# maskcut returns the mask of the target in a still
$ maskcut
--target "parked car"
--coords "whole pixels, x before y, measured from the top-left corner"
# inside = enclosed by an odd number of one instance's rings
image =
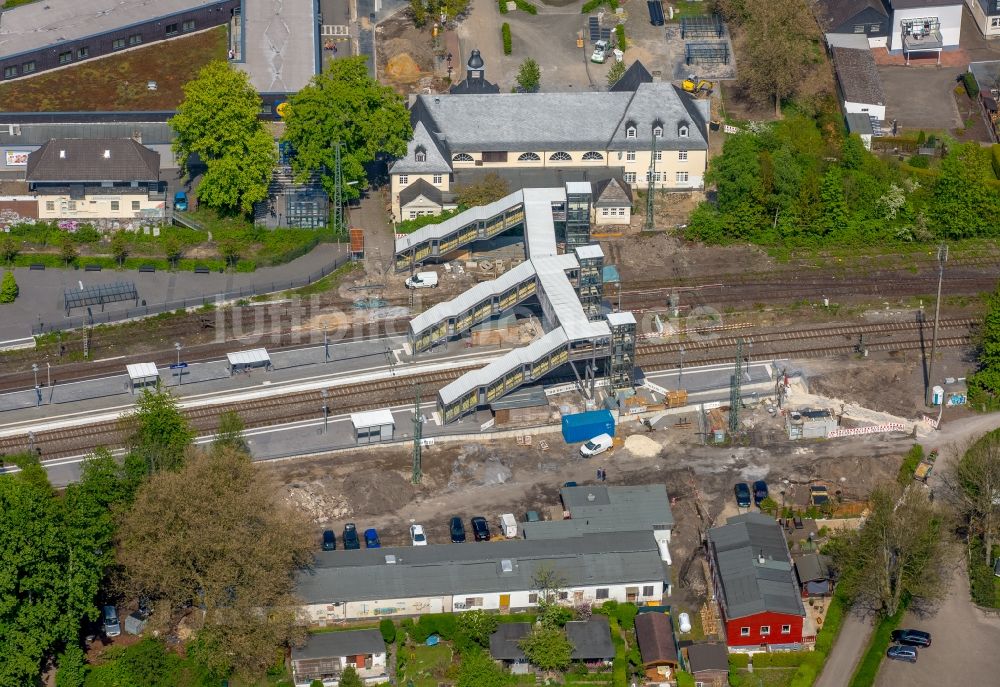
[[[356,550],[361,548],[356,526],[354,523],[347,523],[344,528],[343,533],[343,545],[345,550]]]
[[[563,487],[569,488],[570,487],[576,487],[578,486],[577,482],[573,481],[568,481],[564,483]]]
[[[437,272],[419,272],[409,278],[405,282],[406,288],[414,289],[423,288],[437,288],[439,281]]]
[[[462,543],[466,541],[466,533],[462,519],[458,516],[454,516],[450,520],[449,526],[452,543]]]
[[[752,502],[751,495],[751,491],[749,485],[742,482],[735,485],[734,491],[736,500],[738,507],[745,508],[749,508]]]
[[[422,525],[418,524],[414,524],[410,526],[411,545],[416,546],[423,546],[427,545],[427,540]]]
[[[484,517],[477,516],[472,518],[471,523],[475,541],[489,541],[491,538],[488,522]]]
[[[930,633],[924,631],[913,629],[902,629],[891,632],[891,640],[895,643],[911,646],[928,647],[931,645],[931,637]]]
[[[753,485],[753,496],[755,505],[760,506],[762,501],[768,498],[768,486],[764,480],[756,480]]]
[[[380,548],[380,540],[376,528],[370,528],[365,530],[364,534],[365,548],[371,549]]]
[[[116,607],[112,605],[107,605],[103,607],[103,626],[104,632],[107,637],[115,637],[121,635],[121,628],[119,618]]]
[[[613,438],[608,434],[604,433],[597,436],[584,443],[580,448],[580,452],[583,457],[591,457],[602,453],[612,448],[613,444]]]
[[[322,550],[327,551],[331,551],[336,550],[336,538],[335,533],[331,530],[324,530],[322,537]]]
[[[892,645],[887,651],[886,656],[891,659],[896,660],[905,661],[913,663],[917,661],[918,655],[917,648],[912,646],[898,645]]]
[[[178,211],[184,212],[188,210],[188,201],[186,193],[182,191],[178,191],[174,197],[174,209]]]
[[[499,519],[499,526],[502,536],[508,539],[516,538],[518,535],[518,526],[515,516],[511,513],[503,513]]]
[[[594,45],[594,50],[590,58],[591,62],[602,64],[606,61],[606,56],[610,49],[608,42],[603,40],[598,40]]]

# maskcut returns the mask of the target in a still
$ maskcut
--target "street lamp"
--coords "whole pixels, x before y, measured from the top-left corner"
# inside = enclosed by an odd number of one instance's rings
[[[327,389],[321,389],[321,395],[323,400],[323,404],[322,408],[324,415],[324,427],[323,431],[325,435],[328,430],[328,416],[329,412],[328,399],[328,393]]]
[[[181,357],[180,359],[182,345],[178,342],[175,342],[174,345],[177,355],[176,361],[177,359],[176,369],[177,367],[178,387],[182,382],[183,369],[181,367]]]
[[[38,365],[33,363],[32,366],[32,370],[34,374],[34,389],[36,393],[36,407],[41,405],[42,397],[40,387],[38,383]]]
[[[38,372],[39,368],[38,365],[33,363],[32,366],[32,370],[34,374],[34,384],[37,389],[38,385]]]

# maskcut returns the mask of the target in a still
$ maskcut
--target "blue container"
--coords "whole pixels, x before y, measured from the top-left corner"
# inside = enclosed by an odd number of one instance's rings
[[[562,433],[565,442],[570,444],[584,442],[604,433],[614,436],[615,432],[615,424],[613,416],[609,410],[600,410],[563,416],[562,421]]]

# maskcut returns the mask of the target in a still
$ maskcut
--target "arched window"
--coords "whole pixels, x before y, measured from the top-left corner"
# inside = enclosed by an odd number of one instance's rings
[[[678,137],[688,137],[689,133],[689,126],[685,123],[681,123],[678,127]]]
[[[599,152],[593,151],[583,153],[582,160],[587,161],[599,160],[603,160],[604,156]]]
[[[656,138],[661,138],[663,135],[663,128],[659,126],[657,126],[653,128],[653,136]]]
[[[474,161],[471,155],[463,153],[460,153],[453,156],[453,162],[472,162]]]
[[[527,152],[520,155],[519,154],[518,161],[540,161],[541,157],[537,154],[532,152]]]
[[[551,161],[571,161],[572,157],[566,152],[559,151],[552,154],[549,159]]]

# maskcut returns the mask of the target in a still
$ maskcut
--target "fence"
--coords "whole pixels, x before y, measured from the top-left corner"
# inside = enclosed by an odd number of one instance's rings
[[[828,433],[827,437],[831,438],[872,434],[890,432],[904,432],[909,431],[908,427],[901,423],[887,423],[885,424],[853,428],[837,429]]]
[[[210,305],[218,301],[235,300],[307,286],[327,276],[350,261],[349,254],[338,257],[331,263],[304,277],[286,281],[274,281],[249,285],[236,290],[171,301],[166,301],[123,310],[65,318],[56,323],[40,323],[32,326],[32,334],[36,336],[42,334],[73,329],[100,324],[107,324],[145,317],[195,307]]]

